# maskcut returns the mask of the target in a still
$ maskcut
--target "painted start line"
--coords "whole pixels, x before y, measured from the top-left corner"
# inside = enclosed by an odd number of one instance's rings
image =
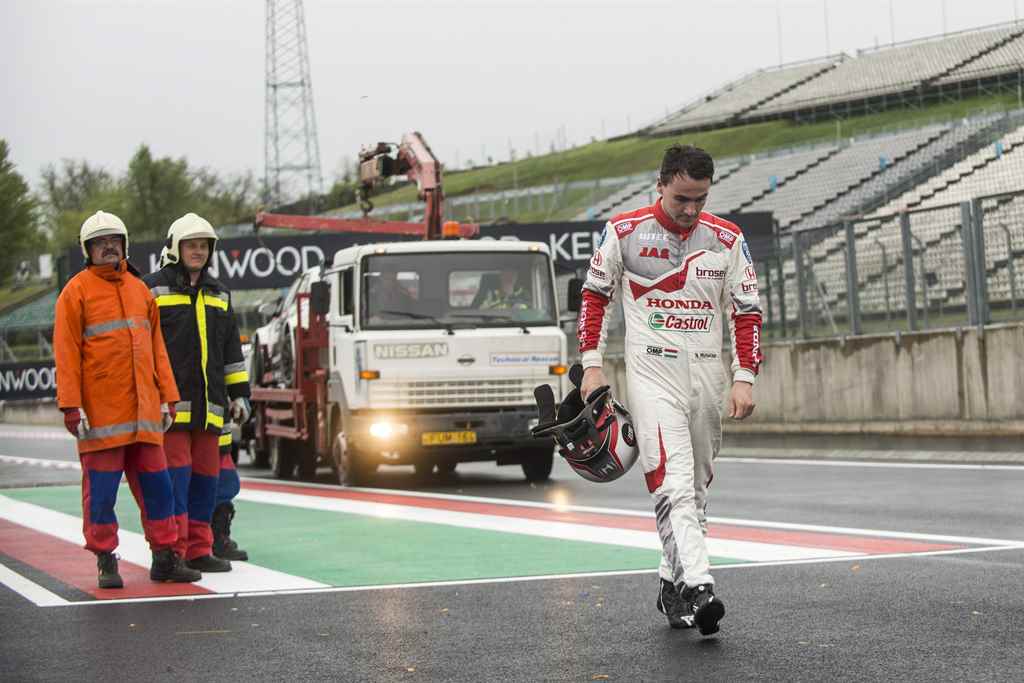
[[[59,486],[4,490],[0,496],[0,582],[38,606],[90,605],[147,601],[188,600],[251,595],[366,590],[656,572],[661,548],[652,512],[460,496],[245,479],[235,503],[239,513],[231,535],[250,553],[251,562],[234,562],[231,573],[207,574],[195,584],[154,584],[147,576],[152,555],[141,533],[138,511],[126,486],[122,486],[118,501],[120,571],[126,583],[122,590],[97,589],[94,555],[83,550],[80,486]],[[997,539],[933,535],[722,518],[709,519],[708,547],[715,569],[989,551],[1024,547],[1024,543]]]

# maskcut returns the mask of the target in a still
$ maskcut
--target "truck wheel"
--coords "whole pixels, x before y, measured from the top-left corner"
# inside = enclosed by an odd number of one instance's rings
[[[269,437],[269,465],[275,476],[280,479],[288,479],[292,478],[294,470],[294,462],[291,451],[290,444],[279,437]]]
[[[532,448],[527,450],[525,458],[521,465],[524,474],[527,481],[532,482],[537,482],[549,480],[553,465],[554,454],[553,451],[553,446],[545,446],[540,448]]]
[[[332,470],[338,484],[345,486],[355,486],[364,483],[377,469],[377,463],[368,463],[357,453],[347,447],[347,441],[343,433],[338,433],[335,438],[332,448]]]
[[[281,380],[286,387],[292,387],[294,383],[295,360],[293,350],[293,344],[291,334],[287,330],[282,339],[281,343],[280,364],[279,363]]]

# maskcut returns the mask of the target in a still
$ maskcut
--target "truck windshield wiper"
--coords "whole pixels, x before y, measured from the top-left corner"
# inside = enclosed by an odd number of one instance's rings
[[[476,318],[489,321],[516,322],[524,334],[530,334],[529,328],[522,322],[511,316],[505,314],[495,313],[487,313],[482,312],[478,313],[451,313],[450,317],[472,318]]]
[[[455,323],[446,323],[433,316],[409,311],[389,310],[382,310],[377,312],[379,314],[386,314],[403,316],[415,319],[429,320],[445,330],[446,334],[450,335],[454,335],[454,329],[457,329]],[[476,326],[462,324],[458,326],[458,329],[472,329]]]

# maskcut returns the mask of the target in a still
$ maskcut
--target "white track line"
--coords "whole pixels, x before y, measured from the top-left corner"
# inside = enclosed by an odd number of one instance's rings
[[[721,456],[714,461],[718,463],[734,463],[768,465],[802,465],[836,467],[882,468],[916,469],[955,470],[999,470],[1024,472],[1024,465],[1004,464],[966,463],[889,462],[848,460],[790,459],[784,458],[762,457],[739,457]],[[1011,453],[1015,458],[1006,459],[1016,459],[1020,457],[1020,453]],[[989,454],[994,458],[998,455],[998,451]]]
[[[14,429],[9,426],[5,427],[0,426],[0,438],[4,438],[35,441],[40,440],[65,441],[73,442],[75,439],[66,430],[60,429]]]
[[[66,606],[70,602],[8,568],[0,563],[0,582],[39,607]]]
[[[232,562],[232,572],[222,573],[206,573],[196,585],[215,592],[233,593],[253,591],[280,590],[327,587],[327,584],[261,567],[247,562]],[[36,505],[25,503],[0,495],[0,517],[19,525],[78,545],[82,543],[82,520],[77,517]],[[120,543],[116,551],[121,560],[149,569],[152,559],[152,552],[143,535],[119,528],[118,534]]]
[[[285,481],[243,476],[241,481],[292,488],[299,494],[304,489],[336,491],[351,491],[410,498],[476,502],[513,507],[525,507],[564,512],[582,512],[612,515],[654,518],[654,511],[577,505],[451,494],[358,487],[342,488],[336,485]],[[958,543],[1013,546],[1024,541],[978,537],[930,534],[849,527],[815,525],[720,517],[708,517],[709,523],[793,530],[906,539],[947,543]],[[0,462],[16,462],[22,464],[72,469],[81,469],[78,462],[58,461],[0,455]],[[984,469],[991,469],[995,466],[977,466]],[[797,465],[806,461],[792,461]]]
[[[243,482],[248,481],[295,489],[298,494],[304,489],[313,489],[335,491],[351,491],[420,499],[433,499],[476,502],[499,506],[536,508],[560,512],[583,512],[610,515],[655,518],[654,510],[641,510],[590,506],[449,494],[356,487],[352,488],[342,488],[332,485],[242,477]],[[708,517],[709,524],[718,524],[842,534],[860,536],[874,536],[945,543],[958,543],[1015,546],[1024,540],[1013,540],[907,532],[850,527],[831,526],[719,517]]]
[[[4,455],[0,455],[0,462],[19,465],[26,465],[50,469],[73,470],[81,471],[81,466],[80,462],[74,461],[67,461],[24,457]]]
[[[317,593],[342,593],[449,587],[574,579],[583,579],[634,575],[655,574],[658,570],[654,568],[641,570],[625,570],[568,574],[507,577],[364,586],[331,587],[320,589],[303,589],[246,593],[237,595],[215,594],[180,597],[132,598],[82,602],[72,602],[60,606],[95,606],[100,605],[190,600],[299,595]],[[858,563],[873,560],[928,556],[952,555],[1024,549],[1024,543],[1019,546],[975,548],[935,552],[860,556],[836,558],[796,560],[759,563],[725,564],[712,566],[712,571],[759,568],[791,565],[842,562]]]
[[[656,531],[643,531],[594,525],[465,512],[337,498],[314,497],[288,493],[270,492],[243,488],[237,499],[304,509],[345,513],[385,519],[398,519],[419,523],[428,523],[557,539],[621,546],[660,551],[663,546]],[[708,550],[710,555],[757,562],[841,556],[853,556],[859,554],[838,550],[735,540],[708,538]]]

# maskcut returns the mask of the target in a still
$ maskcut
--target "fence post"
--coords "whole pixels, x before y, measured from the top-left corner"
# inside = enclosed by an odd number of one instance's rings
[[[862,331],[858,284],[857,261],[855,245],[856,241],[854,227],[852,221],[845,221],[846,241],[846,271],[848,316],[852,335],[860,335]]]
[[[987,280],[986,257],[984,234],[984,211],[980,200],[975,198],[972,202],[974,241],[976,293],[978,299],[977,307],[980,326],[990,322],[990,312],[987,293]]]
[[[969,325],[978,325],[980,317],[977,308],[976,283],[975,272],[976,268],[974,251],[975,247],[975,242],[972,235],[973,228],[972,205],[970,201],[964,201],[960,203],[961,215],[961,233],[964,262],[964,281],[966,289],[965,298],[967,302]]]
[[[1009,279],[1011,302],[1011,311],[1016,311],[1017,298],[1016,277],[1013,253],[1013,244],[1011,232],[1004,222],[999,225],[1004,234],[1006,242],[1006,250],[1008,255],[1007,268]]]
[[[787,329],[785,291],[784,263],[778,232],[778,225],[776,221],[773,226],[773,236],[775,248],[775,260],[777,269],[779,318],[781,325],[781,332],[783,338],[787,337]]]
[[[913,331],[917,329],[917,321],[915,279],[913,268],[913,248],[912,244],[909,214],[904,210],[900,215],[900,226],[902,241],[905,288],[905,306],[909,329]]]
[[[792,237],[792,245],[798,292],[798,325],[800,336],[807,337],[808,332],[807,327],[807,304],[806,285],[804,275],[804,265],[802,259],[802,253],[800,245],[799,233],[794,233]]]

